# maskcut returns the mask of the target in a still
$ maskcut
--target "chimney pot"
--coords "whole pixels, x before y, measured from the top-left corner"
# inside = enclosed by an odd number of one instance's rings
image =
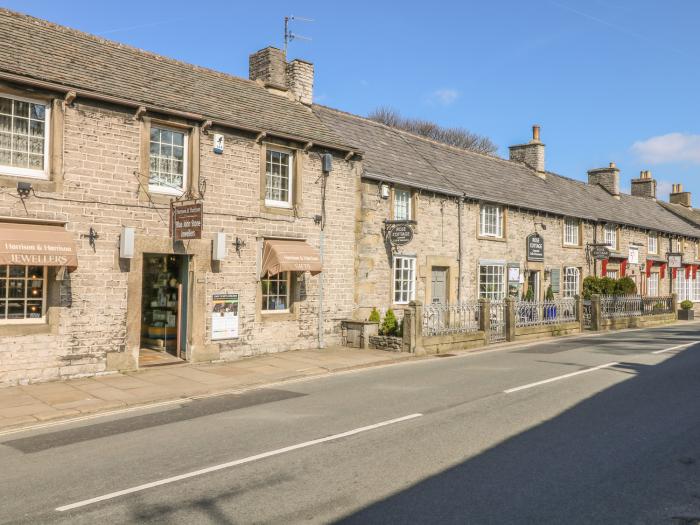
[[[616,168],[616,166],[615,162],[610,161],[612,162],[609,163],[609,167],[612,168]]]
[[[540,142],[540,125],[536,124],[532,126],[532,138],[533,142]]]

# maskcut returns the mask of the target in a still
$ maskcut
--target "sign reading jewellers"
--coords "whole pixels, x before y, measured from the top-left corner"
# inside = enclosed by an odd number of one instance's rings
[[[411,242],[413,238],[413,230],[411,225],[407,223],[398,223],[390,226],[388,230],[388,235],[390,243],[395,246],[402,246]]]
[[[544,239],[537,233],[533,233],[527,237],[526,243],[527,257],[527,261],[538,262],[544,262]]]
[[[200,202],[190,203],[172,203],[171,218],[172,236],[174,240],[179,241],[195,239],[201,239],[203,220],[203,204]]]

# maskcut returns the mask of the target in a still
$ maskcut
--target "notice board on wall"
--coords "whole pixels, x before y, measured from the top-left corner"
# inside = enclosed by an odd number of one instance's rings
[[[239,294],[235,293],[223,293],[219,294],[213,294],[212,299],[213,299],[211,323],[212,334],[211,339],[214,340],[233,339],[239,337]]]

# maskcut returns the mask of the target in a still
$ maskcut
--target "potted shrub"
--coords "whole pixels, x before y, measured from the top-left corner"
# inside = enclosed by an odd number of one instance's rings
[[[386,313],[385,317],[380,330],[381,334],[387,336],[393,336],[396,334],[398,327],[397,319],[392,309],[388,309]]]
[[[694,320],[694,315],[693,304],[690,300],[685,300],[680,303],[681,308],[678,312],[678,320]]]
[[[379,324],[380,322],[380,313],[374,306],[369,316],[368,321],[374,323]]]

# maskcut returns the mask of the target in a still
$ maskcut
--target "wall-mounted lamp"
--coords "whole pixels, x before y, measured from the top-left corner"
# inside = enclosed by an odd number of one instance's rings
[[[212,244],[212,260],[217,261],[221,261],[226,259],[227,253],[227,249],[226,234],[222,232],[216,232],[214,236]]]
[[[541,222],[535,222],[534,224],[535,228],[535,232],[537,229],[538,224],[544,232],[545,231],[547,230],[546,224],[545,224]]]
[[[18,182],[17,185],[17,192],[20,198],[28,198],[32,191],[32,184],[27,182]]]
[[[390,195],[390,189],[388,184],[384,183],[383,182],[380,186],[380,195],[382,199],[388,199]]]
[[[132,259],[134,256],[134,250],[135,232],[134,228],[128,227],[123,227],[120,236],[120,245],[119,254],[120,258],[125,259]]]

